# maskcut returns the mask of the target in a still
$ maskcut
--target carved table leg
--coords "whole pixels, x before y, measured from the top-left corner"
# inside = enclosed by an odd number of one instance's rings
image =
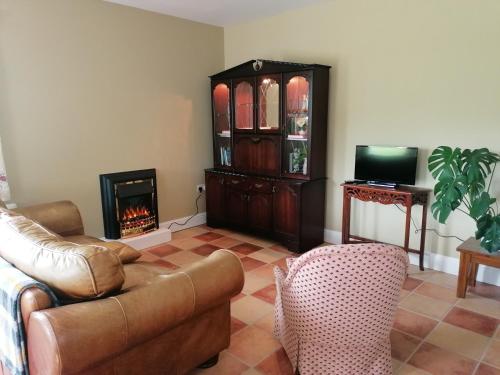
[[[426,233],[427,211],[427,204],[425,203],[423,204],[422,213],[422,219],[420,237],[420,247],[419,252],[420,250],[419,259],[419,266],[421,271],[424,271],[423,260],[424,262],[425,241],[426,237]]]
[[[405,230],[405,234],[404,249],[408,254],[409,246],[410,231],[411,217],[411,211],[412,207],[410,203],[406,205],[406,217]]]
[[[350,220],[351,202],[351,198],[346,193],[344,189],[343,208],[342,230],[342,244],[346,244],[349,243],[350,233]]]

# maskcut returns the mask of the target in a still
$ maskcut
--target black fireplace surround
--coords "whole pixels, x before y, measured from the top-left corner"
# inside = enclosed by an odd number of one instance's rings
[[[156,179],[156,169],[141,170],[104,174],[100,175],[101,200],[102,206],[105,237],[108,239],[117,239],[139,235],[159,228]]]

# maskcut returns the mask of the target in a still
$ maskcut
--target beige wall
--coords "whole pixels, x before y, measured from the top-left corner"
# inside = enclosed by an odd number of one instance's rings
[[[158,178],[160,219],[164,221],[189,215],[194,211],[195,185],[204,181],[203,169],[212,165],[209,75],[224,69],[223,29],[95,0],[0,0],[0,126],[8,174],[12,190],[12,199],[20,205],[62,199],[72,199],[81,207],[88,233],[102,235],[102,223],[98,177],[102,173],[157,167]]]
[[[341,182],[353,177],[355,144],[369,144],[418,146],[421,152],[416,185],[432,186],[432,180],[426,170],[426,158],[432,149],[441,144],[465,147],[486,147],[500,151],[500,14],[500,2],[496,0],[402,0],[336,0],[248,23],[225,27],[225,63],[227,68],[253,58],[260,58],[299,62],[313,62],[332,65],[328,151],[327,229],[341,230]],[[388,241],[402,241],[404,215],[394,207],[379,207],[369,204],[364,206],[356,205],[353,227],[355,232]],[[429,227],[436,228],[445,234],[454,234],[466,238],[474,232],[474,224],[457,212],[445,227],[430,219]],[[458,240],[442,240],[429,233],[427,245],[435,251],[447,255],[454,255]],[[495,194],[500,197],[500,175],[496,175]],[[415,220],[420,220],[419,212],[414,214]]]

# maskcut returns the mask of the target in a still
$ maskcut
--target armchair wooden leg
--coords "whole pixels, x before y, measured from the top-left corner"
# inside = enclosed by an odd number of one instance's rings
[[[217,354],[209,359],[205,362],[198,366],[197,368],[202,369],[206,369],[214,366],[218,363],[219,355],[220,354]]]

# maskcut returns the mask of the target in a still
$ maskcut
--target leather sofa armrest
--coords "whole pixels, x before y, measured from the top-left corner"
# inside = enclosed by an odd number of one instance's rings
[[[81,216],[77,206],[70,201],[59,201],[36,205],[15,209],[14,211],[40,224],[51,231],[63,237],[67,236],[80,235],[84,235],[84,229]]]
[[[158,276],[156,280],[150,284],[120,295],[99,300],[74,304],[32,313],[27,334],[30,373],[48,375],[64,373],[76,373],[89,368],[95,364],[113,357],[133,347],[160,335],[187,320],[217,305],[227,302],[243,288],[243,271],[238,257],[228,251],[220,250],[203,260],[183,270],[167,275]]]
[[[53,306],[50,296],[44,291],[38,288],[34,287],[26,290],[22,293],[21,298],[20,304],[21,308],[21,313],[25,330],[26,332],[29,327],[29,320],[31,313],[41,310],[47,309]]]

